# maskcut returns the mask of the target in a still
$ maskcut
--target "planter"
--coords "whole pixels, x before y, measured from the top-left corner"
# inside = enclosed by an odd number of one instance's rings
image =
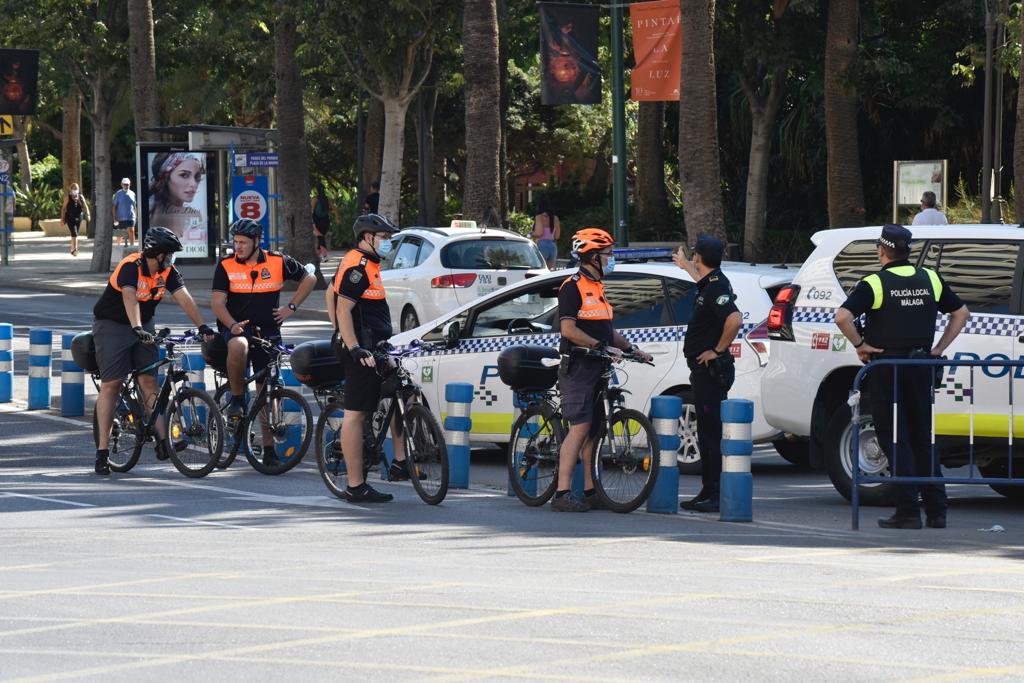
[[[62,227],[60,219],[45,219],[40,221],[40,225],[46,237],[64,236],[68,236],[69,234],[66,228]]]
[[[31,229],[31,219],[27,217],[14,217],[13,228],[15,232],[29,232]]]

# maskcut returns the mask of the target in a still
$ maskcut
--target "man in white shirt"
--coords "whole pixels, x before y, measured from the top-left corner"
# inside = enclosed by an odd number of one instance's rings
[[[947,225],[948,221],[944,213],[940,211],[936,208],[936,196],[934,192],[930,191],[925,191],[922,196],[921,201],[922,211],[914,217],[912,225],[916,226],[921,225]]]

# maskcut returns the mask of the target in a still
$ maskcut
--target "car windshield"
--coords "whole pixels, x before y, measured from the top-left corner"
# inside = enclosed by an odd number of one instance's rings
[[[447,245],[442,252],[441,259],[443,267],[453,269],[523,269],[544,268],[544,261],[538,249],[532,242],[499,238],[461,240]]]

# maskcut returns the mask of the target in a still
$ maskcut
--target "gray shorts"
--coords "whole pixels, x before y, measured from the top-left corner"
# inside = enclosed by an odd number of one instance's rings
[[[156,362],[159,358],[159,351],[156,344],[141,344],[129,325],[102,319],[95,319],[92,328],[96,352],[96,357],[102,381],[106,382],[125,378],[134,371]],[[154,333],[155,325],[152,320],[143,327],[148,331]],[[146,374],[156,375],[155,369]]]
[[[597,363],[584,359],[575,359],[569,373],[560,369],[558,377],[558,386],[561,402],[561,411],[564,418],[572,425],[591,423],[591,435],[597,433],[605,417],[604,402],[598,400],[598,395],[606,386],[606,381],[603,377],[605,367],[603,363]]]

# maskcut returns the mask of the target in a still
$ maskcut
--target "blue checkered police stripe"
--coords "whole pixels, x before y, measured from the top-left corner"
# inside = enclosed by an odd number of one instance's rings
[[[984,336],[1011,336],[1015,334],[1022,320],[1020,316],[982,315],[972,313],[964,330],[965,334]],[[825,307],[795,307],[793,317],[793,323],[821,323],[834,324],[834,309]],[[944,330],[949,317],[945,315],[939,315],[936,319],[936,332]]]
[[[421,355],[459,355],[475,353],[499,352],[505,348],[519,344],[525,344],[556,347],[559,342],[560,334],[544,334],[542,335],[526,335],[473,338],[463,339],[456,349],[440,351]],[[672,326],[673,327],[637,328],[619,330],[631,343],[642,344],[647,343],[670,342],[678,343],[682,342],[688,326]],[[747,323],[741,326],[739,336],[745,335],[755,328],[756,324]]]

